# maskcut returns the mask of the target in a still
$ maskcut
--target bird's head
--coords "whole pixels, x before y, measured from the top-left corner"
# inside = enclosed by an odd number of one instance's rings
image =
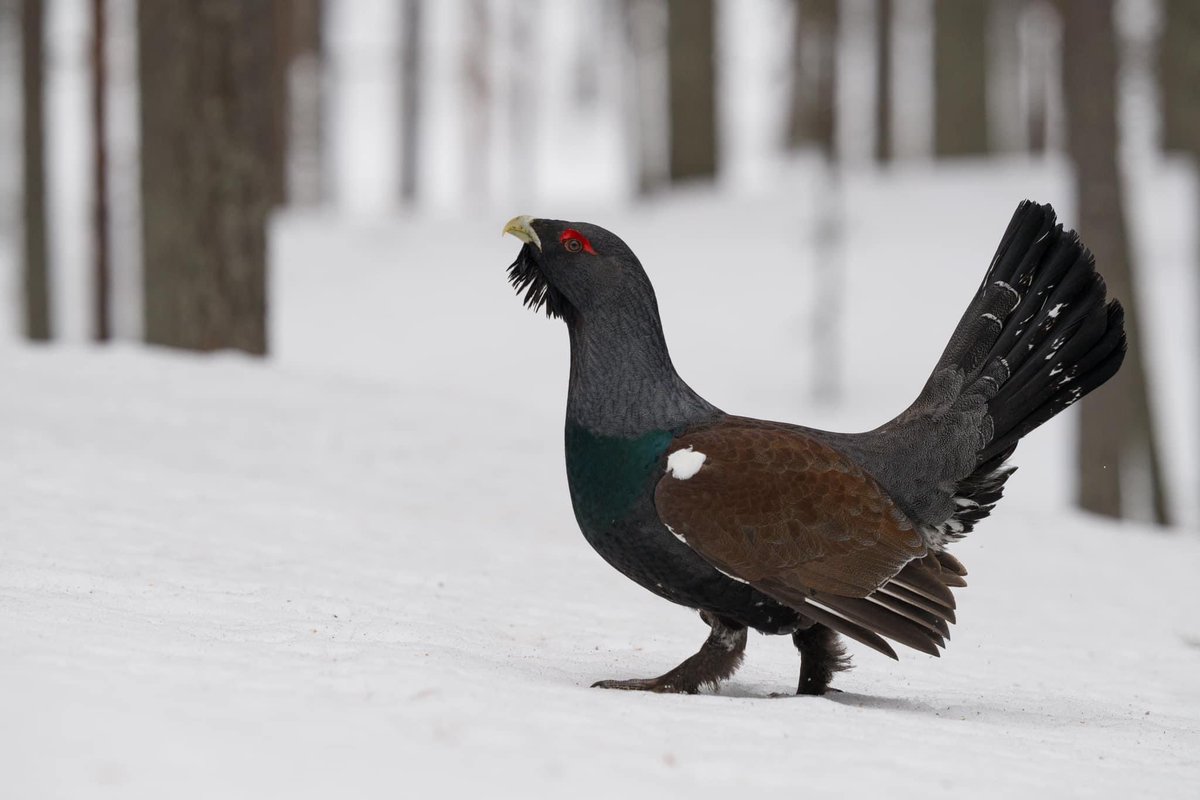
[[[569,323],[578,316],[628,297],[630,290],[653,297],[653,291],[638,259],[620,238],[601,227],[587,223],[533,218],[525,215],[513,218],[505,226],[503,232],[514,236],[524,243],[516,259],[509,269],[509,280],[528,307],[538,310],[544,307],[548,316],[563,318]]]

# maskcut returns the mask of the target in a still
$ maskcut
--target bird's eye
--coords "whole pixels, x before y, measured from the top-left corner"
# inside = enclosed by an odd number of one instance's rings
[[[586,237],[574,229],[566,229],[560,237],[560,241],[566,250],[571,253],[575,253],[584,252],[593,255],[597,254]]]

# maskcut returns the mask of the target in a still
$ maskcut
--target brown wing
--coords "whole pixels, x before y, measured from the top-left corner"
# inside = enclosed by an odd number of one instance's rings
[[[963,585],[960,565],[930,554],[921,533],[907,520],[869,474],[840,452],[793,429],[757,420],[728,418],[677,437],[668,450],[668,470],[656,487],[655,502],[660,517],[669,529],[719,570],[888,655],[895,655],[880,635],[935,655],[948,632],[946,621],[953,621],[953,598],[946,585]],[[691,450],[690,454],[670,458],[673,453]]]

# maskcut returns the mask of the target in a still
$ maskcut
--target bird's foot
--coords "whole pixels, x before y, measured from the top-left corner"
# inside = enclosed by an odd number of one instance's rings
[[[747,639],[747,628],[707,613],[701,614],[711,627],[709,637],[698,652],[673,669],[654,679],[604,680],[593,684],[593,688],[599,688],[662,693],[697,694],[705,687],[715,689],[724,680],[732,676],[741,663]]]
[[[790,698],[800,696],[820,696],[833,693],[842,693],[843,690],[831,687],[827,687],[821,691],[812,690],[808,691],[800,690],[793,694],[781,692],[771,693],[768,697],[772,699]]]
[[[700,686],[694,683],[688,683],[674,678],[670,672],[657,678],[641,679],[613,680],[603,680],[592,684],[592,688],[614,689],[630,691],[644,691],[660,693],[698,694]]]
[[[793,633],[793,640],[797,647],[801,657],[801,670],[796,694],[804,696],[817,696],[840,691],[829,686],[836,673],[847,670],[851,667],[850,659],[839,640],[836,632],[825,626],[817,624]]]

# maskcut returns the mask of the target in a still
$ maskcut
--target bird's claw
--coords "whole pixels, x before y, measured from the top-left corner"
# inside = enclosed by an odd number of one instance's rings
[[[832,687],[826,687],[819,691],[798,691],[795,693],[790,693],[778,692],[769,694],[769,698],[774,699],[789,698],[799,696],[820,696],[835,693],[842,693],[843,690]]]
[[[660,677],[648,679],[602,680],[592,684],[592,688],[614,689],[630,691],[647,691],[657,693],[667,693],[698,694],[698,688],[679,686]]]

